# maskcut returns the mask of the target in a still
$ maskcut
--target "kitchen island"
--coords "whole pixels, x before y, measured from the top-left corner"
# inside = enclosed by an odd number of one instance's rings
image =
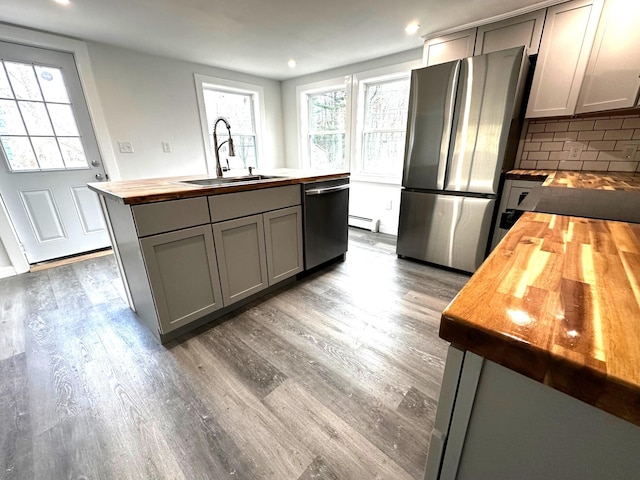
[[[298,170],[280,169],[257,175],[221,179],[210,179],[199,177],[177,177],[88,184],[99,195],[130,306],[159,341],[163,343],[226,314],[251,301],[295,279],[304,270],[303,205],[303,187],[311,182],[333,183],[349,177],[347,172],[303,172]],[[345,233],[347,220],[345,209],[344,217]],[[346,234],[342,259],[346,249]]]
[[[640,458],[640,224],[528,212],[524,214],[442,314],[440,336],[451,343],[427,465],[426,479],[480,478],[525,480],[543,478],[584,479],[638,479]]]

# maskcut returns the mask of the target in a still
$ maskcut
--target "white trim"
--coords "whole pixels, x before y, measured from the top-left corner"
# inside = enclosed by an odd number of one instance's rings
[[[554,6],[559,4],[568,2],[570,0],[547,0],[530,5],[502,14],[476,21],[439,31],[428,33],[421,37],[426,41],[438,37],[456,33],[464,30],[471,29],[513,18],[539,10]]]
[[[30,269],[28,261],[24,253],[13,225],[11,221],[1,195],[0,196],[0,239],[2,242],[12,265],[13,266],[5,268],[13,268],[14,274],[18,274],[28,272]]]
[[[263,131],[263,125],[267,125],[266,118],[266,114],[264,106],[264,86],[212,76],[194,73],[194,77],[199,114],[208,175],[215,175],[215,158],[213,154],[209,140],[208,124],[207,119],[203,91],[205,85],[224,90],[246,94],[250,94],[254,96],[254,112],[256,143],[256,154],[258,165],[265,160],[263,146],[264,142]]]
[[[345,75],[340,77],[336,77],[307,84],[299,85],[296,88],[296,108],[297,114],[298,148],[299,168],[312,168],[310,162],[309,153],[307,148],[308,128],[308,105],[306,101],[306,95],[311,94],[334,90],[344,87],[346,91],[345,147],[346,167],[350,169],[351,161],[351,140],[350,135],[352,95],[354,86],[353,75]],[[304,97],[305,101],[301,101]]]

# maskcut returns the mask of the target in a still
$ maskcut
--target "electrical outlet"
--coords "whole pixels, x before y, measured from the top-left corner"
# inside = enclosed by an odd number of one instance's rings
[[[567,157],[571,160],[575,160],[579,159],[582,151],[583,151],[584,147],[585,146],[581,143],[577,142],[570,142],[569,156]]]
[[[118,144],[119,149],[120,153],[134,153],[134,150],[131,141],[119,141]]]
[[[624,158],[629,159],[633,159],[635,155],[639,145],[630,143],[628,144],[624,144],[622,148]]]
[[[391,210],[392,208],[392,200],[388,200],[385,204],[385,206],[386,210]]]
[[[170,142],[166,141],[163,141],[162,144],[162,148],[164,153],[171,153],[172,151],[172,150]]]

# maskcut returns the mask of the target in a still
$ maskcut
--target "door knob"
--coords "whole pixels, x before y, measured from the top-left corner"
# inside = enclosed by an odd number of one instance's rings
[[[105,180],[104,179],[104,176],[100,173],[99,173],[95,175],[96,180],[101,181]]]
[[[97,167],[101,164],[96,160],[93,160],[92,159],[91,164],[93,167]]]

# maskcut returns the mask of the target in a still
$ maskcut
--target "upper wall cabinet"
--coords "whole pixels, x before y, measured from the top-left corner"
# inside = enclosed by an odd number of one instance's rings
[[[524,45],[527,49],[527,54],[532,55],[538,53],[540,43],[545,19],[546,9],[538,11],[482,26],[477,28],[477,34],[475,44],[474,54],[479,55]]]
[[[426,66],[430,66],[460,59],[473,55],[477,29],[476,28],[426,40],[424,45],[423,58],[423,62]]]
[[[640,28],[640,1],[607,0],[598,28],[577,105],[576,113],[583,113],[633,107],[636,103],[640,86]]]
[[[594,40],[602,7],[603,0],[574,0],[548,9],[526,115],[529,118],[574,115],[578,97]]]

